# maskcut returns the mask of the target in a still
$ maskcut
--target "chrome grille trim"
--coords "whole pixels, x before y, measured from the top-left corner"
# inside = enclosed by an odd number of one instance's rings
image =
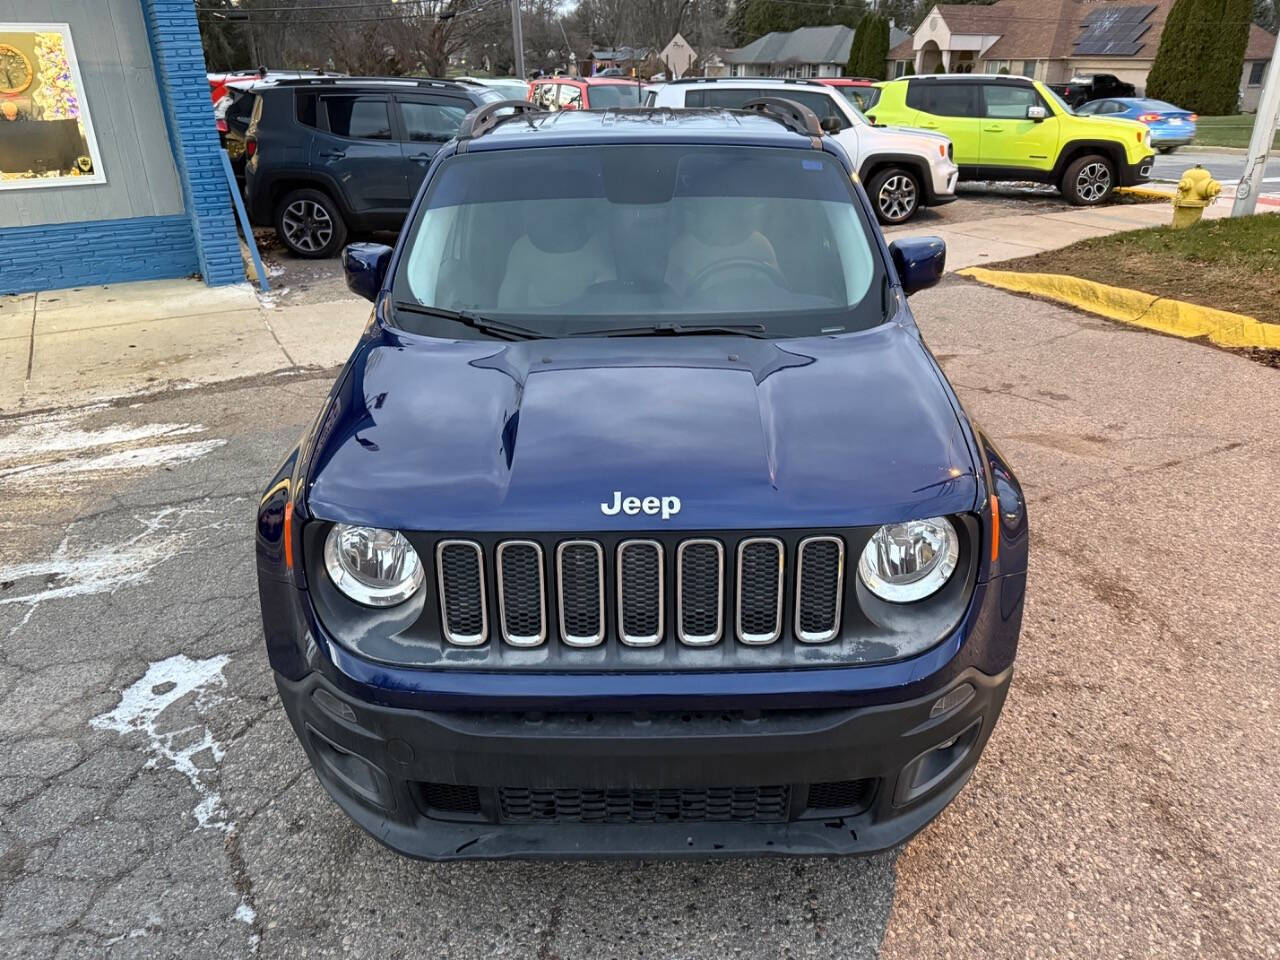
[[[478,646],[487,642],[488,616],[483,550],[479,544],[473,541],[453,539],[440,541],[436,548],[436,565],[443,634],[447,642],[459,646]],[[476,567],[476,573],[479,589],[479,598],[481,629],[478,634],[455,634],[450,626],[450,619],[446,597],[446,588],[443,557],[445,550],[450,547],[464,547],[474,552]]]
[[[664,553],[662,545],[659,541],[638,539],[622,541],[617,547],[616,556],[618,635],[623,644],[636,647],[654,646],[661,642],[665,634],[665,578]],[[624,553],[630,549],[652,549],[656,555],[657,565],[657,589],[656,632],[648,635],[633,635],[628,633],[624,617],[626,591],[624,577]]]
[[[806,537],[799,543],[797,551],[797,569],[795,595],[795,633],[797,640],[806,643],[824,643],[834,638],[839,634],[843,596],[843,578],[845,554],[844,541],[839,537],[827,535]],[[837,572],[834,607],[831,618],[832,625],[829,630],[819,632],[805,631],[802,627],[802,607],[804,599],[804,569],[806,548],[812,544],[825,542],[833,543],[838,547]]]
[[[577,539],[563,541],[556,546],[556,572],[560,635],[565,644],[575,647],[590,647],[598,645],[603,641],[605,633],[605,577],[603,548],[594,540]],[[564,553],[568,547],[587,546],[595,551],[597,563],[598,599],[597,633],[592,636],[582,636],[570,635],[566,627],[564,596]]]
[[[723,635],[724,567],[724,546],[719,540],[708,538],[693,538],[681,541],[677,549],[676,568],[676,620],[677,636],[682,643],[689,646],[711,646],[718,642]],[[684,627],[684,564],[686,551],[694,545],[710,545],[715,548],[717,565],[716,604],[716,628],[713,633],[696,635],[686,634]]]
[[[736,569],[736,617],[737,635],[740,642],[750,645],[766,645],[777,641],[782,634],[785,549],[782,540],[772,537],[752,537],[744,539],[738,544]],[[743,562],[746,548],[754,544],[766,544],[774,547],[777,555],[777,582],[775,598],[776,612],[774,629],[769,634],[750,634],[745,631],[743,621],[744,602],[743,591]]]
[[[520,647],[535,647],[541,645],[547,638],[547,621],[544,556],[541,544],[531,540],[510,540],[501,542],[497,547],[495,563],[501,634],[504,641],[511,646]],[[510,547],[527,547],[535,550],[538,571],[539,631],[536,635],[526,636],[512,635],[508,629],[506,604],[504,594],[504,579],[503,554]]]

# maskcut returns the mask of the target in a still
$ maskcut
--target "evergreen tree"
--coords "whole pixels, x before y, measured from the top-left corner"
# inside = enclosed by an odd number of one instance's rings
[[[1253,0],[1176,0],[1160,38],[1160,46],[1147,82],[1146,95],[1202,114],[1215,115],[1235,113],[1239,81],[1253,8]]]
[[[866,46],[867,36],[866,26],[873,16],[868,14],[858,25],[851,43],[849,56],[844,71],[844,75],[853,77],[862,76],[860,72],[863,60],[863,51]]]
[[[865,43],[861,49],[863,76],[879,79],[886,79],[887,61],[890,45],[890,27],[887,19],[879,14],[864,18],[864,25],[868,19],[872,22],[864,28],[867,35]],[[863,32],[864,27],[860,25],[859,31]]]

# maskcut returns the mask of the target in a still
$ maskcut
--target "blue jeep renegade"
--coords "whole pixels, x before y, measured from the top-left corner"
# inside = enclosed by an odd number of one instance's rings
[[[257,518],[258,575],[267,649],[286,711],[319,779],[336,803],[381,843],[427,859],[869,853],[906,841],[954,799],[975,766],[1006,698],[1023,609],[1028,542],[1024,496],[1006,461],[965,413],[920,336],[905,297],[939,278],[946,252],[938,239],[884,241],[848,158],[805,107],[764,99],[739,112],[625,109],[544,114],[531,104],[495,103],[473,112],[434,160],[395,249],[357,244],[343,254],[350,287],[375,302],[373,317],[315,421],[269,485]]]

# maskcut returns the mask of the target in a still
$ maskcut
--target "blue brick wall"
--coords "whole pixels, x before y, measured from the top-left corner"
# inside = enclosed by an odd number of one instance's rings
[[[161,96],[183,190],[185,205],[194,235],[194,248],[200,271],[210,285],[244,281],[245,277],[228,187],[219,156],[221,149],[214,122],[204,59],[193,0],[140,0],[147,25]]]
[[[178,277],[200,271],[190,220],[182,215],[63,224],[53,224],[0,230],[0,294],[129,281]]]

